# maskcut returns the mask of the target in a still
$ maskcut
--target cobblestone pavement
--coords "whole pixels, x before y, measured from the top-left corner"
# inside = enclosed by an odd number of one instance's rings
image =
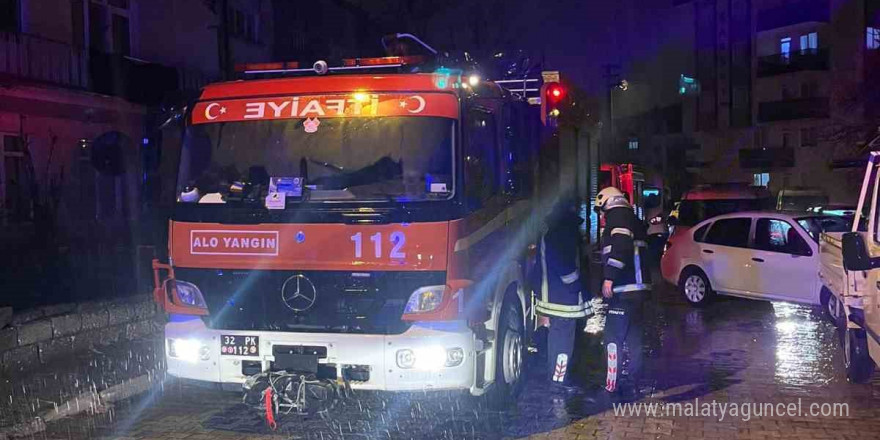
[[[122,438],[191,439],[300,438],[304,439],[515,438],[523,437],[573,439],[598,438],[749,438],[880,438],[880,379],[869,385],[848,385],[843,372],[843,357],[834,328],[814,309],[795,305],[722,298],[704,309],[689,308],[668,286],[653,293],[646,304],[645,347],[645,395],[610,399],[599,387],[604,381],[601,354],[601,317],[591,319],[588,328],[595,332],[580,335],[574,372],[583,384],[577,392],[565,395],[549,393],[538,381],[530,381],[519,400],[505,411],[491,410],[478,401],[458,394],[402,395],[360,393],[353,399],[340,403],[330,416],[306,418],[292,415],[281,420],[278,431],[268,431],[258,414],[238,406],[242,396],[167,380],[161,390],[102,414],[77,417],[52,424],[39,438]],[[618,415],[613,405],[622,402],[659,405],[673,403],[681,406],[656,406],[656,414]],[[848,415],[827,417],[810,415],[813,404],[846,403]],[[794,405],[783,414],[769,414],[765,405],[741,407],[746,403]],[[732,405],[737,405],[737,415],[732,414]],[[722,404],[728,411],[721,417]],[[818,411],[834,409],[818,406]]]

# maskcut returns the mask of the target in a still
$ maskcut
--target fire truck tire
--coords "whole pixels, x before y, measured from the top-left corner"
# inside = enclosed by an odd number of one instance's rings
[[[845,338],[845,358],[847,378],[850,382],[857,383],[866,383],[870,380],[875,367],[873,360],[871,359],[868,351],[867,336],[864,329],[855,329],[847,328]]]
[[[495,381],[488,393],[488,402],[492,407],[501,408],[505,407],[511,403],[521,390],[524,382],[525,370],[526,340],[524,318],[521,306],[514,289],[509,289],[504,298],[500,314],[496,344],[497,349]]]

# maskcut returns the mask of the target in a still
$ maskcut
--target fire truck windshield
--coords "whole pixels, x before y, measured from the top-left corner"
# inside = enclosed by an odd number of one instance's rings
[[[178,179],[178,201],[193,203],[226,203],[236,200],[261,200],[268,194],[270,177],[304,177],[303,196],[288,200],[327,201],[396,201],[445,200],[453,195],[454,120],[449,118],[391,116],[386,117],[314,118],[223,122],[219,123],[190,125],[185,134]]]

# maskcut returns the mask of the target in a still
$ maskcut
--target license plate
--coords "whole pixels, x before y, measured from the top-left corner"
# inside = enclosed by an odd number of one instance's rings
[[[259,356],[259,336],[228,335],[221,335],[221,355],[250,356]]]

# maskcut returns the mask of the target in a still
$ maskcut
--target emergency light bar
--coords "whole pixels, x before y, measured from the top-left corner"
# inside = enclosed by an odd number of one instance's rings
[[[370,69],[383,69],[401,67],[408,65],[417,65],[427,61],[425,56],[390,56],[388,57],[354,58],[343,59],[343,66],[329,67],[325,61],[317,61],[312,68],[300,68],[299,62],[275,62],[238,64],[234,67],[237,73],[249,75],[254,74],[312,73],[322,75],[334,71],[340,71]]]
[[[421,56],[389,56],[389,57],[355,58],[343,59],[343,66],[347,67],[368,66],[397,67],[405,65],[420,64],[426,61],[425,57]]]

